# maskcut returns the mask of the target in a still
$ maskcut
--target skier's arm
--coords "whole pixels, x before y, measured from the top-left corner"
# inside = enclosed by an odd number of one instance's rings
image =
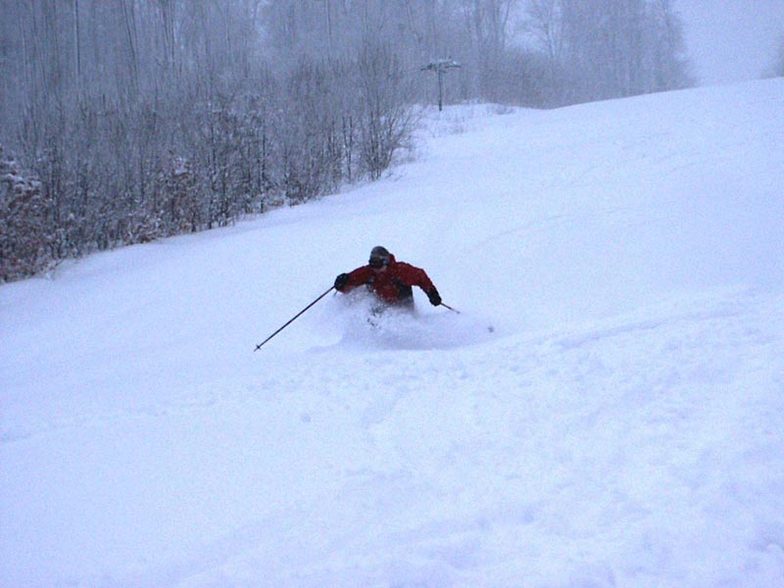
[[[402,264],[403,268],[402,274],[410,286],[417,286],[423,290],[427,295],[429,300],[433,306],[439,306],[442,301],[440,296],[435,286],[427,274],[423,269],[407,264]]]
[[[367,266],[362,266],[347,274],[340,274],[335,281],[335,289],[343,293],[347,293],[359,286],[369,282],[373,274],[372,269]]]

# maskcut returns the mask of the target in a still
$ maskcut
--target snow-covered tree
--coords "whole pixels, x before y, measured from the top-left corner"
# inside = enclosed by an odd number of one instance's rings
[[[0,144],[0,282],[17,279],[45,269],[54,259],[52,249],[55,228],[51,221],[53,210],[51,198],[43,191],[41,183],[36,179],[25,174],[17,161],[4,155],[4,148]]]

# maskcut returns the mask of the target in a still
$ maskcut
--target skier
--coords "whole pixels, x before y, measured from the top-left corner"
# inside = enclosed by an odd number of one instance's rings
[[[385,306],[394,306],[413,309],[414,303],[412,287],[417,286],[426,293],[430,302],[434,306],[442,305],[442,300],[436,288],[424,270],[404,262],[398,262],[392,254],[385,248],[381,246],[375,246],[370,253],[368,265],[362,266],[348,273],[342,273],[335,278],[334,289],[345,294],[362,285],[366,285],[367,289],[375,294],[378,300]]]

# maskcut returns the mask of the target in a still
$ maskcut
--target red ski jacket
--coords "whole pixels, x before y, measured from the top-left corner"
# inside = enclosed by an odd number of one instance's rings
[[[390,253],[388,265],[380,270],[375,270],[368,265],[357,268],[348,274],[348,281],[338,290],[344,293],[348,292],[359,286],[364,285],[384,302],[391,304],[413,304],[413,286],[418,286],[429,295],[436,289],[424,270],[404,262],[398,262]]]

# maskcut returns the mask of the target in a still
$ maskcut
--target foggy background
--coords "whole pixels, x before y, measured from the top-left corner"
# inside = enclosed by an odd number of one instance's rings
[[[59,261],[119,246],[226,225],[277,206],[298,204],[356,183],[377,180],[407,151],[423,107],[474,102],[541,109],[784,73],[784,3],[780,0],[353,0],[230,0],[37,0],[33,2],[0,1],[0,245],[0,282],[19,279],[54,267]]]
[[[775,72],[775,63],[780,64],[782,46],[784,46],[784,0],[675,0],[674,7],[684,23],[684,33],[688,55],[696,77],[702,85],[720,84],[755,79],[762,75]]]

